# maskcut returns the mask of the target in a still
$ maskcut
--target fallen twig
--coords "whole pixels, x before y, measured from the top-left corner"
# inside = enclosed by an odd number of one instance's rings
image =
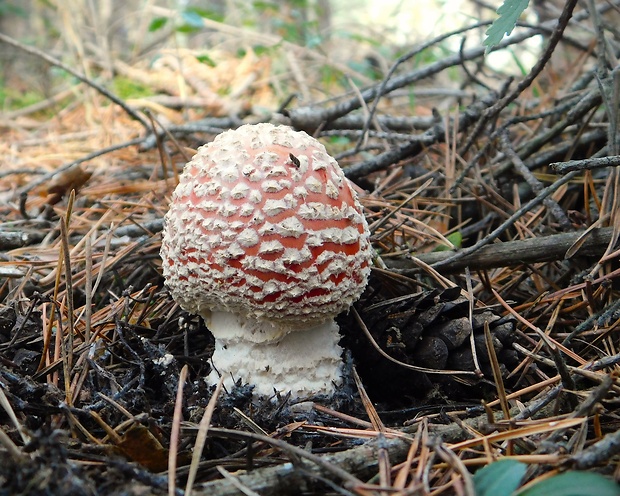
[[[498,267],[516,266],[523,264],[540,263],[564,259],[567,251],[579,238],[583,232],[572,232],[538,237],[529,239],[496,243],[486,245],[477,250],[457,258],[454,256],[461,252],[447,251],[415,254],[415,257],[432,266],[437,265],[442,273],[451,273],[460,271],[467,267],[473,270],[480,270]],[[612,228],[600,228],[592,231],[577,254],[579,256],[597,256],[602,254],[610,241],[612,233]],[[405,258],[398,259],[384,258],[385,265],[399,273],[406,275],[418,274],[421,270],[411,261]]]

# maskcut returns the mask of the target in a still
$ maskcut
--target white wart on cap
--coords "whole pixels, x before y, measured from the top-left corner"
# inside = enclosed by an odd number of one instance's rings
[[[305,133],[283,126],[257,123],[219,134],[213,142],[201,147],[184,169],[166,217],[161,252],[166,283],[174,299],[188,312],[202,315],[217,340],[213,360],[216,370],[226,375],[228,384],[237,379],[254,385],[256,394],[270,395],[276,390],[299,396],[331,393],[340,379],[341,362],[337,328],[332,318],[350,306],[364,290],[370,269],[371,253],[368,228],[355,193],[336,162],[319,142]]]

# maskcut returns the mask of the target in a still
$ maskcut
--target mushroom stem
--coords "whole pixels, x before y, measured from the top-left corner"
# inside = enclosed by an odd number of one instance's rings
[[[335,387],[342,382],[342,364],[341,355],[342,349],[338,344],[340,337],[337,324],[332,320],[301,330],[288,331],[269,322],[242,318],[233,314],[221,311],[203,315],[208,328],[215,336],[215,349],[212,358],[214,369],[206,380],[215,384],[221,375],[225,375],[224,386],[231,388],[238,379],[243,384],[248,383],[254,385],[254,394],[272,396],[276,391],[285,394],[290,391],[293,397],[298,397],[333,394]]]

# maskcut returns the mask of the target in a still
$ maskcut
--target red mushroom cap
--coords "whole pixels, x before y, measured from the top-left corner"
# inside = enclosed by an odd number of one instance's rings
[[[204,315],[205,311],[225,311],[260,320],[272,320],[294,328],[302,328],[330,318],[349,307],[364,289],[370,269],[371,251],[368,228],[356,195],[337,163],[316,139],[287,127],[268,124],[245,125],[221,134],[212,142],[201,147],[185,168],[166,216],[161,253],[165,279],[174,299],[187,311]]]

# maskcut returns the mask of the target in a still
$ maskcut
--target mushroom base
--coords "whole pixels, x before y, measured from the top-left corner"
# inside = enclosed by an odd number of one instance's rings
[[[261,396],[272,396],[276,392],[286,394],[290,391],[292,397],[296,398],[320,395],[331,395],[342,381],[342,349],[338,344],[340,338],[338,326],[333,320],[304,330],[297,330],[287,333],[271,323],[243,320],[234,315],[223,312],[214,312],[210,315],[204,315],[207,326],[215,336],[215,348],[212,359],[215,370],[208,377],[208,382],[216,383],[221,375],[225,375],[224,385],[230,389],[238,380],[243,384],[250,384],[254,386],[254,393]]]

